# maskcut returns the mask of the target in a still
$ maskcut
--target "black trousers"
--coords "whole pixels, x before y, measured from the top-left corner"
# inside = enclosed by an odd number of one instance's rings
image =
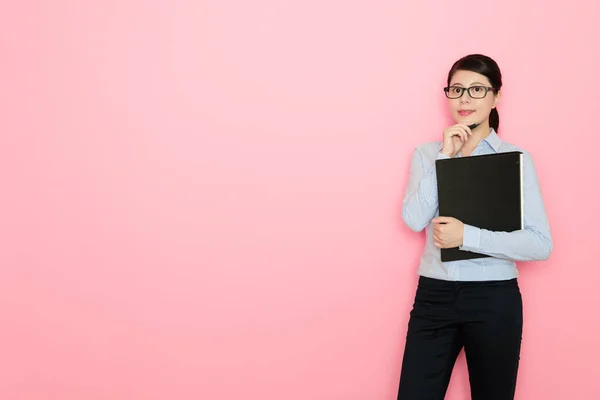
[[[463,347],[467,361],[472,400],[510,400],[514,398],[522,335],[522,299],[517,280],[474,282],[452,282],[420,277],[409,322],[399,385],[398,400],[443,400],[457,356]]]

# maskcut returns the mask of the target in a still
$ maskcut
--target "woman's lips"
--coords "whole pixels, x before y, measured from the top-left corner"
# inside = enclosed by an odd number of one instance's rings
[[[463,116],[467,116],[472,114],[473,113],[475,112],[472,110],[461,110],[457,112],[459,113],[459,115]]]

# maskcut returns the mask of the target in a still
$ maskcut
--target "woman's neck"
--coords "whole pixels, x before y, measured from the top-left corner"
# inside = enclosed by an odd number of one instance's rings
[[[489,122],[487,121],[482,124],[471,130],[472,134],[464,145],[462,149],[461,154],[464,156],[470,155],[482,140],[489,136],[490,132]]]

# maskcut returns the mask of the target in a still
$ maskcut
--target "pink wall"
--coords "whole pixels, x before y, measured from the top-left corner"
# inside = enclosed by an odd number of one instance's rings
[[[581,0],[568,7],[543,1],[468,2],[464,1],[182,1],[6,2],[0,15],[0,181],[0,398],[8,400],[58,399],[357,400],[395,399],[408,313],[414,296],[417,262],[424,240],[401,223],[400,208],[412,149],[421,142],[438,139],[449,121],[441,88],[451,63],[464,54],[481,51],[495,58],[503,70],[506,84],[500,109],[502,137],[531,151],[536,163],[556,245],[550,261],[520,266],[525,306],[525,329],[517,399],[599,399],[600,395],[598,334],[600,330],[597,197],[595,163],[599,156],[598,115],[600,108],[599,2]],[[464,400],[469,394],[464,355],[460,356],[447,399]]]

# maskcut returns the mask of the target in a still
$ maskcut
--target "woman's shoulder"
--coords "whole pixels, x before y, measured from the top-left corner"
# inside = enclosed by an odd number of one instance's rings
[[[532,155],[529,151],[522,147],[508,142],[503,141],[501,146],[498,152],[512,152],[514,151],[522,153],[522,159],[526,173],[535,172],[535,164],[534,159]]]
[[[427,142],[417,145],[417,146],[415,150],[423,154],[437,154],[442,148],[443,142],[441,141],[429,141],[431,142]]]
[[[509,142],[502,141],[499,152],[519,152],[523,153],[524,157],[526,157],[530,158],[531,156],[530,152],[524,148],[513,143]]]
[[[433,163],[438,157],[438,155],[442,148],[442,141],[434,141],[432,142],[428,142],[417,145],[413,150],[413,159],[419,159],[423,162],[429,164]]]

